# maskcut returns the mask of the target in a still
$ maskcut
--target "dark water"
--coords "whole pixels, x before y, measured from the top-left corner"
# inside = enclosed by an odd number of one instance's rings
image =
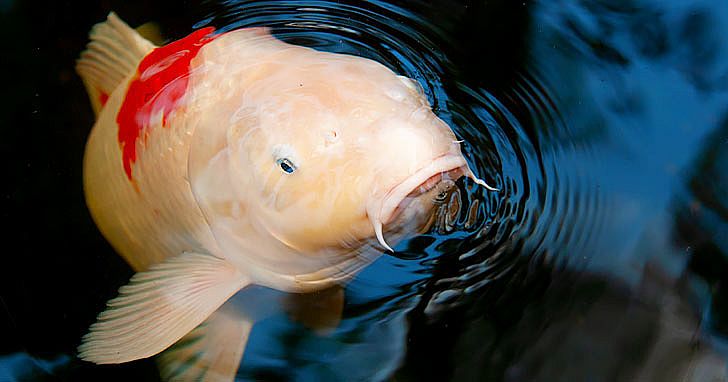
[[[0,88],[0,125],[2,129],[4,242],[0,304],[0,380],[158,380],[155,362],[146,360],[115,366],[95,366],[74,359],[75,349],[91,321],[132,273],[98,233],[85,208],[81,186],[81,159],[93,116],[79,78],[73,72],[74,59],[83,48],[89,28],[112,9],[133,26],[155,20],[169,39],[178,39],[198,27],[212,25],[221,30],[270,25],[277,37],[293,43],[372,58],[419,82],[437,112],[465,142],[466,156],[477,173],[502,190],[491,194],[462,180],[431,232],[399,244],[397,256],[383,256],[347,285],[343,322],[332,333],[318,334],[302,327],[279,309],[270,309],[253,330],[238,376],[243,380],[550,381],[728,381],[728,1],[509,1],[306,1],[62,2],[46,5],[0,0],[0,27],[3,32],[3,84]],[[259,295],[275,302],[280,294],[262,290]]]

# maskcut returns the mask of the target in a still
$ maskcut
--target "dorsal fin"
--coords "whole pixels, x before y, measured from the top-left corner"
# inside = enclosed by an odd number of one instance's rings
[[[105,103],[107,98],[126,77],[137,69],[139,63],[155,46],[130,27],[112,12],[107,16],[107,20],[94,26],[89,34],[91,41],[77,62],[76,71],[81,76],[90,98],[94,111],[97,115]]]

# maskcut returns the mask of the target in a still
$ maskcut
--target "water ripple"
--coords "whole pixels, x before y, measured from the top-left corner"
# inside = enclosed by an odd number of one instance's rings
[[[417,305],[426,316],[436,319],[438,314],[482,293],[493,281],[513,279],[519,270],[533,266],[578,267],[588,261],[588,249],[598,237],[607,215],[609,202],[584,165],[598,160],[593,143],[594,134],[585,134],[582,126],[571,126],[560,112],[562,103],[539,73],[531,69],[520,70],[507,91],[487,89],[460,79],[458,63],[452,61],[441,48],[456,38],[425,19],[422,14],[436,12],[433,5],[417,1],[417,11],[378,1],[367,2],[365,9],[360,2],[312,1],[301,7],[297,1],[226,1],[204,18],[204,25],[213,25],[222,31],[255,26],[269,26],[275,36],[285,41],[325,51],[357,55],[375,60],[419,83],[436,113],[451,126],[458,138],[464,140],[463,151],[477,175],[499,188],[500,192],[488,192],[467,180],[458,182],[458,188],[442,206],[430,231],[406,241],[395,258],[386,258],[367,269],[348,286],[347,295],[351,319],[360,322],[367,316],[380,321],[388,313]]]

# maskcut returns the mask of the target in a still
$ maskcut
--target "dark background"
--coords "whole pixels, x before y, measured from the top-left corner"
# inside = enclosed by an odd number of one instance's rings
[[[0,277],[0,354],[29,353],[40,360],[20,359],[17,364],[6,363],[20,371],[35,367],[48,368],[43,359],[65,363],[57,354],[74,354],[81,337],[109,296],[131,276],[131,270],[114,252],[97,230],[85,206],[82,188],[82,160],[85,141],[94,119],[83,85],[74,70],[75,61],[87,42],[90,26],[104,19],[108,11],[115,10],[134,26],[155,19],[174,35],[176,27],[187,31],[192,27],[186,10],[190,3],[173,1],[138,2],[130,1],[66,1],[39,3],[24,1],[2,1],[0,5],[0,29],[5,37],[0,62],[4,79],[0,92],[0,125],[3,137],[0,141],[4,178],[2,182],[2,206],[4,246]],[[74,380],[86,378],[90,380],[143,380],[143,375],[156,375],[152,362],[140,363],[107,369],[72,363]]]

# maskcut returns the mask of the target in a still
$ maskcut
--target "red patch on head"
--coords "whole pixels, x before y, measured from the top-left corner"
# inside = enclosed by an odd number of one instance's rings
[[[149,126],[152,116],[162,112],[162,126],[166,125],[167,116],[177,107],[186,92],[189,79],[190,65],[191,61],[203,46],[215,38],[211,35],[215,30],[212,26],[196,31],[184,38],[153,50],[140,62],[136,75],[129,85],[125,98],[117,116],[117,122],[119,126],[118,139],[122,149],[122,156],[123,166],[128,178],[132,179],[132,165],[136,160],[136,143],[143,129]]]

